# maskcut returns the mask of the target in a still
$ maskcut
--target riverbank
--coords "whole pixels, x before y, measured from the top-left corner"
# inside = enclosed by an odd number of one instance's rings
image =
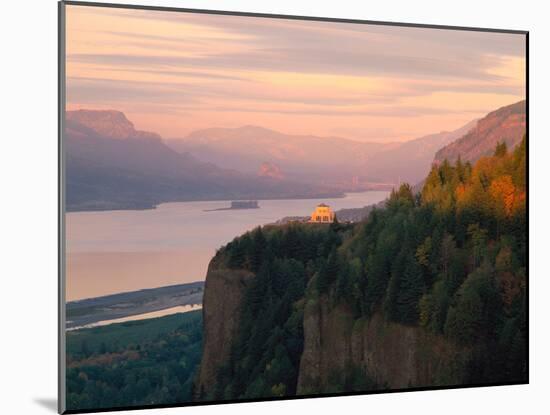
[[[125,317],[100,321],[81,326],[75,326],[67,329],[67,331],[71,331],[105,326],[113,324],[125,323],[130,321],[147,320],[171,315],[175,314],[186,313],[203,309],[202,308],[202,304],[192,304],[188,305],[182,305],[165,309],[155,311],[141,314],[132,315]]]
[[[175,313],[195,310],[201,307],[204,287],[204,281],[198,281],[192,283],[160,287],[120,293],[70,302],[66,306],[66,330],[93,327],[122,322],[157,317]]]

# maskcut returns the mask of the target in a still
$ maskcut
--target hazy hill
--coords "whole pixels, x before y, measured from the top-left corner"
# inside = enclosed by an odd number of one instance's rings
[[[438,151],[435,156],[435,161],[440,162],[447,158],[450,161],[455,161],[460,154],[462,160],[475,161],[483,156],[491,155],[494,150],[497,142],[505,141],[510,150],[520,143],[523,136],[526,130],[526,102],[524,100],[504,107],[490,113],[478,122],[475,128],[467,134]]]
[[[292,135],[256,126],[249,125],[237,128],[215,128],[200,130],[193,132],[183,139],[166,140],[168,145],[180,152],[190,152],[200,158],[227,168],[233,168],[252,173],[257,171],[264,162],[274,163],[282,169],[288,177],[315,178],[326,174],[327,168],[341,176],[349,176],[356,173],[353,167],[364,164],[369,156],[385,148],[390,148],[394,144],[374,143],[364,143],[337,137],[321,137],[309,135]]]
[[[246,126],[238,128],[215,128],[195,131],[183,139],[167,140],[167,144],[179,152],[190,152],[201,159],[212,162],[226,168],[233,168],[252,173],[257,171],[264,162],[277,164],[287,177],[304,180],[317,181],[343,186],[350,185],[353,176],[357,176],[361,182],[385,182],[394,183],[400,180],[414,182],[419,180],[427,174],[436,151],[440,148],[469,131],[476,123],[472,122],[454,131],[437,133],[402,143],[363,142],[337,137],[322,137],[306,135],[291,135],[255,126]]]
[[[337,193],[294,182],[243,174],[233,170],[220,168],[213,164],[203,162],[188,153],[179,153],[166,146],[158,134],[134,130],[133,124],[119,111],[102,111],[80,110],[67,113],[66,138],[67,169],[66,174],[67,210],[137,209],[150,208],[161,202],[172,201],[253,198],[284,198],[326,196]]]
[[[429,172],[433,158],[437,151],[442,147],[450,143],[466,134],[476,126],[478,120],[474,120],[453,131],[444,131],[437,133],[428,135],[405,142],[398,146],[389,150],[378,153],[367,163],[366,168],[367,174],[373,176],[377,174],[381,177],[386,178],[389,180],[404,182],[415,183],[423,179]]]

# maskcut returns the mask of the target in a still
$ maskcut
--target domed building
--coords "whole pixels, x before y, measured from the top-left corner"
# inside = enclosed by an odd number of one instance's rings
[[[327,205],[323,203],[316,206],[314,211],[311,215],[309,222],[312,223],[330,223],[334,222],[335,215],[331,208]]]

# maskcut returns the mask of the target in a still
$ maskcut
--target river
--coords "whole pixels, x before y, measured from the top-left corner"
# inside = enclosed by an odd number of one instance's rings
[[[89,298],[121,292],[203,280],[206,274],[208,264],[217,249],[241,234],[257,226],[273,222],[286,216],[308,216],[320,202],[330,205],[332,209],[357,208],[377,203],[388,196],[388,191],[369,191],[346,194],[344,198],[321,199],[259,200],[260,209],[204,211],[230,206],[231,201],[178,202],[161,204],[156,209],[135,211],[129,210],[90,212],[74,212],[66,214],[67,280],[67,301]]]
[[[112,324],[148,319],[156,318],[178,313],[184,313],[202,309],[202,305],[198,304],[187,305],[182,305],[146,313],[132,315],[125,317],[107,320],[103,320],[85,325],[68,328],[67,331],[71,331],[104,326]]]

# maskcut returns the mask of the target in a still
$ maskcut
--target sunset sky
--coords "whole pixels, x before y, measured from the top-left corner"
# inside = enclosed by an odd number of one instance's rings
[[[236,127],[253,124],[287,133],[346,137],[366,141],[401,141],[444,130],[454,129],[497,108],[525,98],[525,40],[524,35],[304,21],[76,6],[70,4],[67,9],[67,109],[114,109],[123,111],[138,129],[154,131],[166,138],[183,137],[193,130],[212,127]]]

